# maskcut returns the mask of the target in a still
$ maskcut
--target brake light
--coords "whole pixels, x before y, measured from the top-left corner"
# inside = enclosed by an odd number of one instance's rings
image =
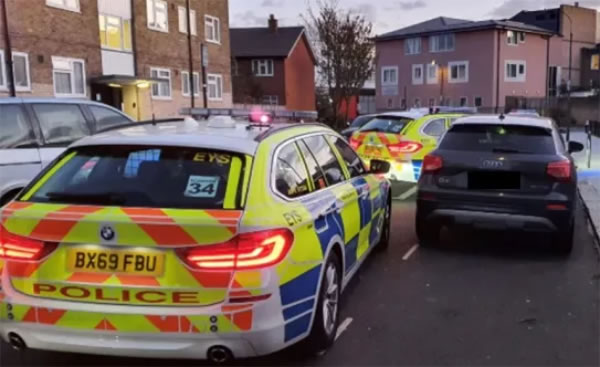
[[[409,141],[402,141],[396,144],[392,144],[388,145],[388,148],[391,153],[406,154],[412,154],[417,152],[423,148],[423,145],[417,142]]]
[[[53,251],[58,246],[54,243],[46,243],[42,241],[35,240],[10,233],[0,224],[0,258],[8,260],[23,261],[36,261],[41,259]]]
[[[349,142],[351,146],[354,150],[357,150],[360,146],[360,142],[357,140],[351,137]]]
[[[422,171],[431,173],[440,170],[443,166],[443,162],[442,158],[434,155],[427,155],[424,159],[422,167]]]
[[[547,167],[547,174],[552,177],[558,180],[563,181],[570,181],[572,177],[571,176],[571,162],[568,160],[562,160],[564,161],[553,162],[549,163]]]
[[[184,248],[177,250],[179,256],[183,260],[190,266],[194,268],[208,270],[243,270],[264,268],[275,265],[283,260],[291,248],[294,238],[293,233],[287,229],[277,229],[264,231],[241,234],[227,242],[215,245]]]

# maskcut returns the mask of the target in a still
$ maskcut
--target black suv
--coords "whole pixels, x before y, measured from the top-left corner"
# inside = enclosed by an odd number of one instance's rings
[[[416,229],[421,246],[433,245],[438,242],[441,226],[462,225],[478,229],[512,230],[554,233],[552,246],[558,251],[567,254],[572,250],[577,186],[576,168],[570,153],[583,150],[583,144],[571,141],[567,147],[558,129],[552,120],[545,118],[497,115],[487,116],[478,115],[457,119],[443,138],[437,150],[425,157],[418,187]]]

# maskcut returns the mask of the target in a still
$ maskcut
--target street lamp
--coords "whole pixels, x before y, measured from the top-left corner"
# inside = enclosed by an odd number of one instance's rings
[[[567,142],[571,141],[570,140],[570,127],[572,122],[571,111],[571,95],[572,73],[572,53],[573,37],[572,26],[573,24],[572,19],[566,12],[562,11],[560,12],[569,20],[570,26],[569,51],[569,67],[567,89],[567,101],[568,117],[569,119],[567,127]]]
[[[437,65],[439,70],[440,70],[440,80],[441,78],[440,85],[440,105],[443,105],[444,101],[444,70],[442,66],[437,64],[436,61],[434,60],[432,60],[431,64],[432,66],[436,66]]]

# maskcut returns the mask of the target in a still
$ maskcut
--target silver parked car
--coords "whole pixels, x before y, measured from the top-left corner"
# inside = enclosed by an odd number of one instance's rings
[[[0,103],[0,207],[9,201],[23,188],[48,164],[63,151],[66,147],[75,141],[103,129],[118,125],[132,123],[132,119],[118,110],[105,104],[84,100],[12,98],[1,98]]]

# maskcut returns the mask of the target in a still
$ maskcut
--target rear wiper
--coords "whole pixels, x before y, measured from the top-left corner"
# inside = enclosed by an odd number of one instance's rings
[[[52,201],[57,201],[59,202],[64,200],[73,203],[83,203],[90,204],[88,203],[101,204],[111,204],[118,205],[126,203],[126,199],[123,195],[115,193],[84,194],[71,193],[59,192],[50,192],[45,195]]]

